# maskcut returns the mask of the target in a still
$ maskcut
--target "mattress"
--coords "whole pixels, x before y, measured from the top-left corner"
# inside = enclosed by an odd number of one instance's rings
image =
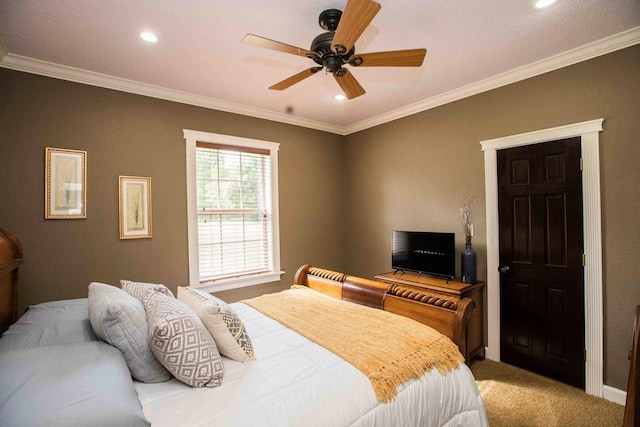
[[[464,364],[444,376],[434,370],[427,372],[420,378],[399,386],[396,398],[388,403],[381,403],[376,398],[368,378],[362,373],[339,357],[243,303],[233,303],[232,307],[244,323],[253,343],[256,360],[243,363],[224,358],[225,371],[222,386],[215,388],[192,388],[175,379],[157,384],[134,383],[145,417],[155,426],[363,426],[488,426],[486,414],[480,394],[470,371]]]

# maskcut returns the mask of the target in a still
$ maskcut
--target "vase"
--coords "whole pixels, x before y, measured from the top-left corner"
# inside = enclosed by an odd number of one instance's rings
[[[472,247],[471,243],[469,238],[465,246],[465,250],[461,254],[461,277],[463,283],[476,284],[476,254]]]

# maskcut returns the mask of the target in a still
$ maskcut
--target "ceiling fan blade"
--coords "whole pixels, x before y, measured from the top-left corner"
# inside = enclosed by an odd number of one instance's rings
[[[410,67],[417,67],[422,66],[427,50],[423,48],[421,49],[415,49],[381,52],[358,54],[352,56],[349,60],[349,64],[353,66],[367,67],[368,66],[386,66],[399,67],[403,66]]]
[[[334,73],[334,77],[349,100],[362,95],[366,93],[364,89],[355,78],[348,70],[343,68],[342,70],[346,72],[340,76],[339,76]]]
[[[341,55],[350,51],[353,47],[356,41],[373,19],[381,8],[380,4],[372,0],[348,0],[335,33],[331,46],[332,50]]]
[[[274,90],[284,90],[316,73],[322,69],[322,67],[312,67],[312,68],[305,70],[269,87],[269,89]]]
[[[314,52],[301,48],[276,41],[252,34],[246,34],[241,41],[244,44],[270,49],[303,57],[318,56],[318,54]]]

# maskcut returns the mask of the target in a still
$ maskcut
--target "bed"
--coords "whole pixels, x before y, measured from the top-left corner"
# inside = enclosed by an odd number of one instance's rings
[[[465,318],[472,308],[466,300],[455,306],[434,296],[409,294],[405,289],[390,289],[385,283],[304,265],[298,270],[292,289],[228,305],[228,310],[239,322],[225,331],[235,338],[229,344],[212,330],[208,337],[199,331],[197,337],[218,343],[219,362],[207,364],[213,369],[193,378],[203,384],[191,383],[180,375],[202,371],[190,368],[191,359],[172,365],[171,354],[153,352],[170,375],[150,381],[141,381],[150,362],[146,361],[141,373],[130,364],[131,355],[94,323],[97,290],[120,296],[128,286],[145,286],[142,306],[146,313],[149,346],[155,351],[165,337],[152,331],[156,312],[166,303],[188,315],[199,317],[208,329],[204,308],[221,307],[220,303],[189,288],[178,288],[177,298],[159,291],[162,285],[125,282],[121,287],[90,283],[87,298],[47,302],[31,306],[18,320],[14,309],[2,311],[3,321],[12,325],[0,339],[0,425],[129,426],[425,426],[488,426],[484,405],[468,366],[464,365]],[[23,257],[18,239],[5,232],[0,233],[0,259],[7,268],[1,270],[0,285],[12,289],[9,299],[1,302],[14,308],[18,268]],[[410,373],[408,379],[396,378],[395,369],[402,365],[399,358],[388,364],[380,355],[395,350],[395,335],[411,348],[410,356],[401,358],[409,368],[425,362],[430,367]],[[328,312],[320,333],[314,334],[300,328],[306,323],[312,324]],[[434,345],[436,363],[418,358]],[[357,361],[346,362],[353,357],[376,356],[375,363]],[[370,332],[357,332],[356,322],[369,322]],[[422,325],[429,322],[452,340]],[[208,354],[200,342],[198,354]],[[380,326],[379,314],[390,328]],[[381,366],[368,372],[367,366]],[[327,337],[328,344],[319,344]],[[344,348],[332,348],[336,343]]]

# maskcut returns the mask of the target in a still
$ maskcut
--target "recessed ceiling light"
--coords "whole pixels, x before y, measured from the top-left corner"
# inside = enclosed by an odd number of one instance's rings
[[[334,96],[333,99],[337,101],[342,101],[347,99],[347,97],[343,94],[338,94]]]
[[[556,2],[556,0],[536,0],[534,4],[536,8],[544,8],[549,6]]]
[[[151,43],[155,43],[159,40],[158,39],[154,33],[144,31],[146,32],[140,32],[140,37],[144,40]]]

